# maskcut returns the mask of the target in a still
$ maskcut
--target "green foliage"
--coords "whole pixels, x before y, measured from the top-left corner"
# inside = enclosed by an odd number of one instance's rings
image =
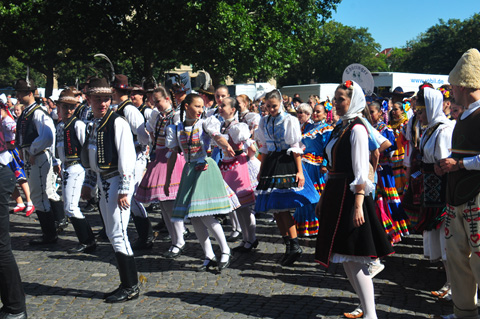
[[[464,52],[471,48],[480,48],[480,14],[476,13],[470,18],[463,21],[456,19],[452,19],[447,21],[439,20],[439,23],[431,27],[414,40],[406,44],[412,50],[401,65],[407,72],[438,74],[448,74]]]
[[[374,57],[380,48],[379,44],[375,42],[371,35],[366,28],[357,28],[343,25],[334,21],[325,23],[316,36],[309,39],[305,44],[300,54],[299,62],[292,66],[292,67],[285,77],[280,80],[282,85],[308,84],[312,81],[320,83],[333,82],[340,82],[345,67],[353,63],[361,63],[371,70],[385,67],[385,62],[380,58]]]

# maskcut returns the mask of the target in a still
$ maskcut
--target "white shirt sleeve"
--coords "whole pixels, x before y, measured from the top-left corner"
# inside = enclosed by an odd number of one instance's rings
[[[173,149],[178,146],[178,140],[176,135],[177,127],[176,125],[169,125],[166,130],[166,147],[170,149]]]
[[[374,186],[372,182],[368,179],[369,169],[369,154],[368,137],[368,133],[364,126],[360,125],[355,125],[352,129],[350,138],[352,159],[352,166],[355,178],[353,182],[350,185],[350,190],[354,193],[356,192],[355,187],[357,185],[365,185],[364,189],[367,196],[374,190]]]
[[[54,155],[55,133],[55,129],[54,124],[52,118],[40,110],[36,110],[33,115],[32,121],[35,126],[37,130],[38,136],[32,143],[28,150],[31,155],[35,155],[44,150],[49,149]]]
[[[291,147],[287,150],[287,154],[290,154],[292,152],[299,154],[303,154],[303,150],[300,146],[300,142],[302,137],[299,120],[291,115],[287,115],[285,119],[285,142]]]
[[[255,138],[258,142],[259,146],[259,152],[263,154],[267,154],[268,153],[268,149],[266,145],[266,141],[264,129],[264,122],[266,117],[262,117],[260,120],[258,128],[255,131]]]
[[[131,129],[131,131],[134,135],[138,135],[138,130],[140,126],[144,123],[144,118],[142,114],[134,105],[130,104],[129,104],[125,106],[124,112],[125,118],[127,121]]]
[[[204,131],[209,135],[212,137],[216,137],[215,136],[220,134],[221,123],[220,122],[215,116],[211,116],[204,120],[203,121],[202,126]]]
[[[118,154],[118,169],[120,176],[120,180],[118,194],[128,194],[133,192],[134,174],[136,159],[136,153],[132,134],[128,123],[122,118],[117,118],[114,123],[115,135],[115,144]]]
[[[78,139],[81,145],[83,146],[85,142],[86,136],[86,127],[85,123],[80,120],[77,120],[75,124],[75,131]]]
[[[250,131],[248,125],[245,123],[238,123],[230,128],[228,131],[229,134],[235,144],[239,144],[239,143],[247,141],[250,137]]]

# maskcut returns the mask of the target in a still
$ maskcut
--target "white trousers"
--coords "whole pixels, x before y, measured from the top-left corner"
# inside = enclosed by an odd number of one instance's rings
[[[147,163],[145,154],[143,152],[139,152],[136,159],[134,175],[135,181],[134,191],[135,193],[142,180]],[[131,211],[133,215],[138,217],[147,218],[148,216],[147,212],[145,208],[142,203],[138,202],[134,197],[132,197],[131,206]]]
[[[80,219],[84,219],[85,217],[81,211],[78,204],[80,199],[81,191],[85,177],[85,171],[83,167],[79,164],[75,164],[63,170],[63,188],[62,195],[64,203],[64,208],[65,212],[68,217],[72,217]]]
[[[43,152],[36,156],[34,165],[30,164],[28,155],[24,156],[25,162],[25,170],[31,193],[31,198],[34,205],[38,211],[46,212],[50,211],[50,204],[49,199],[58,201],[59,199],[55,189],[55,183],[52,165],[52,160],[49,152]]]
[[[119,175],[106,179],[103,178],[97,173],[97,183],[100,194],[100,210],[104,221],[106,233],[112,245],[115,252],[119,252],[131,256],[133,254],[127,233],[127,229],[130,217],[130,209],[122,210],[118,207],[118,192],[120,179]],[[132,192],[128,194],[128,199],[131,204]]]

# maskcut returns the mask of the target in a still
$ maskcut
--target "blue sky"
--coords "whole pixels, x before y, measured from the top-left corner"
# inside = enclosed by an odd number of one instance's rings
[[[383,0],[343,0],[337,7],[337,13],[333,12],[333,20],[337,21],[345,25],[357,27],[366,27],[377,43],[381,44],[382,49],[393,47],[404,47],[407,41],[412,40],[432,26],[439,23],[439,19],[447,20],[450,19],[458,19],[463,20],[470,17],[475,13],[480,13],[480,0],[459,0],[455,1],[437,0],[405,0],[401,1]]]

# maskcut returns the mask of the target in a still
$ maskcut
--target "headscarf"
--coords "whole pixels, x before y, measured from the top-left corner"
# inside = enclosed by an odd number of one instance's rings
[[[428,123],[427,129],[434,126],[439,123],[443,123],[449,125],[453,123],[446,117],[443,111],[443,96],[441,92],[432,88],[426,87],[424,90],[424,94],[426,111]]]
[[[352,82],[353,87],[353,91],[349,108],[346,113],[346,114],[340,117],[342,121],[354,119],[355,118],[362,115],[362,111],[363,111],[366,105],[366,102],[364,94],[362,89],[359,84],[353,81],[347,81],[346,83],[348,84],[347,82]]]

